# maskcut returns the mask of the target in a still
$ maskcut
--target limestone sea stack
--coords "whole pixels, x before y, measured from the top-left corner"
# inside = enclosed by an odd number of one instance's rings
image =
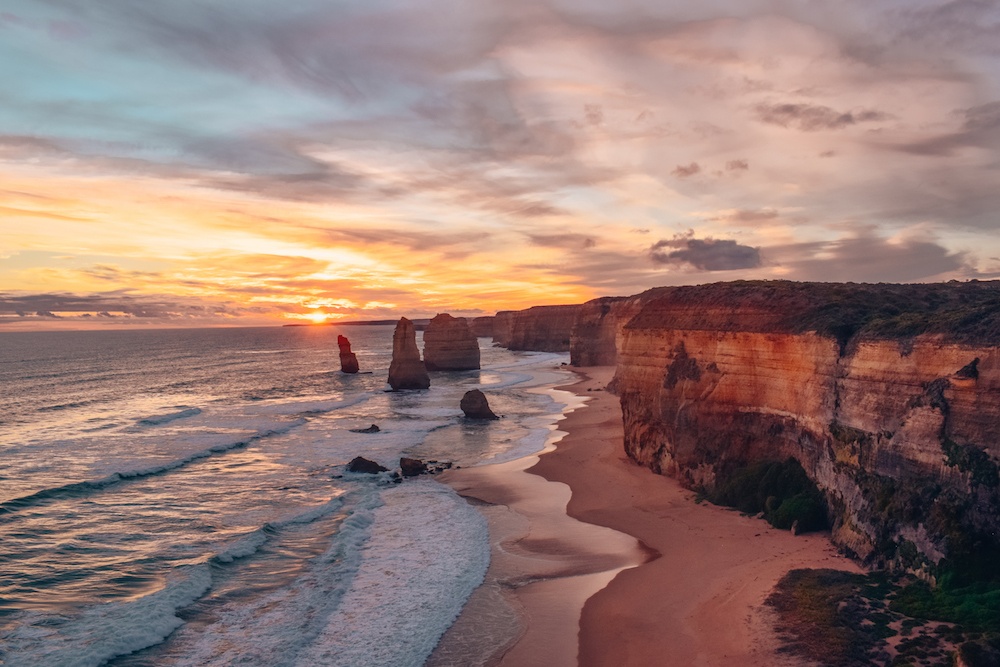
[[[465,318],[456,318],[446,314],[439,314],[432,318],[424,332],[424,363],[428,371],[445,371],[474,370],[480,368],[480,352],[477,337],[470,328]]]
[[[415,328],[411,321],[404,317],[397,322],[393,338],[393,350],[388,377],[388,382],[393,390],[420,389],[427,389],[430,385],[430,380],[424,363],[421,359],[419,350],[416,344]]]
[[[337,341],[339,349],[339,354],[341,366],[341,371],[345,373],[354,374],[359,372],[359,366],[356,355],[351,350],[351,346],[349,341],[344,335],[338,335]]]
[[[467,392],[461,400],[460,406],[466,417],[473,419],[484,419],[495,420],[499,418],[490,408],[486,397],[481,390],[475,389]]]

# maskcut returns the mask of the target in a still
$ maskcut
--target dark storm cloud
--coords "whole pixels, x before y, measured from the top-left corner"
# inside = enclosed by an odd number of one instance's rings
[[[697,239],[690,235],[683,235],[670,240],[660,240],[649,248],[649,255],[654,263],[670,265],[689,265],[697,269],[707,271],[721,271],[758,268],[761,264],[760,250],[756,248],[738,244],[735,240]]]
[[[756,107],[757,119],[765,123],[808,132],[840,129],[860,123],[887,120],[891,116],[876,110],[862,110],[850,112],[839,112],[827,106],[803,104],[761,104]]]

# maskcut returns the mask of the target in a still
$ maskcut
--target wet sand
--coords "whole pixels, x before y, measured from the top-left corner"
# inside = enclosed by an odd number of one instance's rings
[[[588,399],[585,407],[573,410],[557,427],[567,435],[541,455],[505,464],[452,471],[441,479],[482,508],[490,523],[493,557],[488,575],[427,665],[593,666],[620,667],[800,664],[777,654],[778,641],[764,599],[784,573],[800,567],[825,567],[861,571],[855,563],[837,554],[825,534],[796,536],[730,510],[694,501],[694,495],[672,480],[638,466],[625,457],[619,400],[604,389],[615,371],[609,366],[578,371],[580,381],[563,388]],[[492,636],[493,645],[481,658],[467,652],[488,645]]]

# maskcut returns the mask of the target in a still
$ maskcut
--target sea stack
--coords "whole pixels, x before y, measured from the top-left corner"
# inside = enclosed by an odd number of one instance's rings
[[[447,313],[436,315],[429,323],[424,332],[424,363],[428,371],[446,371],[475,370],[480,368],[480,352],[477,338],[470,328],[465,318],[456,318]]]
[[[354,374],[359,372],[359,366],[356,355],[352,352],[349,340],[344,335],[338,335],[337,341],[339,349],[339,353],[341,366],[341,371],[345,373]]]
[[[427,389],[430,385],[430,380],[416,344],[415,329],[411,321],[404,317],[399,320],[394,331],[392,360],[389,369],[388,382],[393,390],[418,389]]]
[[[467,418],[476,419],[480,419],[495,420],[499,418],[490,408],[486,397],[481,390],[475,389],[467,392],[461,400],[460,407]]]

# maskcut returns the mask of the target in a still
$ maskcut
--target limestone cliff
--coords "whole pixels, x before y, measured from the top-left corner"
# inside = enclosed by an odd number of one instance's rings
[[[470,329],[466,318],[455,318],[448,314],[439,314],[432,318],[424,332],[424,363],[428,371],[474,370],[480,368],[480,352],[477,337]]]
[[[518,311],[499,311],[494,318],[493,342],[512,350],[528,350],[554,352],[567,352],[570,348],[570,334],[581,305],[559,305],[555,306],[538,306]]]
[[[470,324],[470,328],[477,337],[493,337],[494,320],[494,316],[480,316],[473,319]]]
[[[1000,284],[991,282],[933,285],[843,285],[776,282],[744,282],[668,289],[648,300],[623,328],[614,385],[621,397],[627,455],[658,472],[673,475],[690,487],[710,489],[741,466],[758,460],[797,459],[827,497],[835,542],[869,562],[931,568],[945,557],[956,558],[972,549],[1000,545]]]
[[[570,350],[571,364],[575,366],[594,366],[615,365],[624,327],[642,308],[646,303],[673,288],[655,288],[637,295],[626,297],[602,297],[582,304],[573,324],[570,339]]]
[[[416,389],[427,389],[430,385],[430,380],[415,340],[415,328],[412,322],[404,317],[399,320],[394,331],[393,340],[393,351],[388,376],[388,382],[393,390]]]

